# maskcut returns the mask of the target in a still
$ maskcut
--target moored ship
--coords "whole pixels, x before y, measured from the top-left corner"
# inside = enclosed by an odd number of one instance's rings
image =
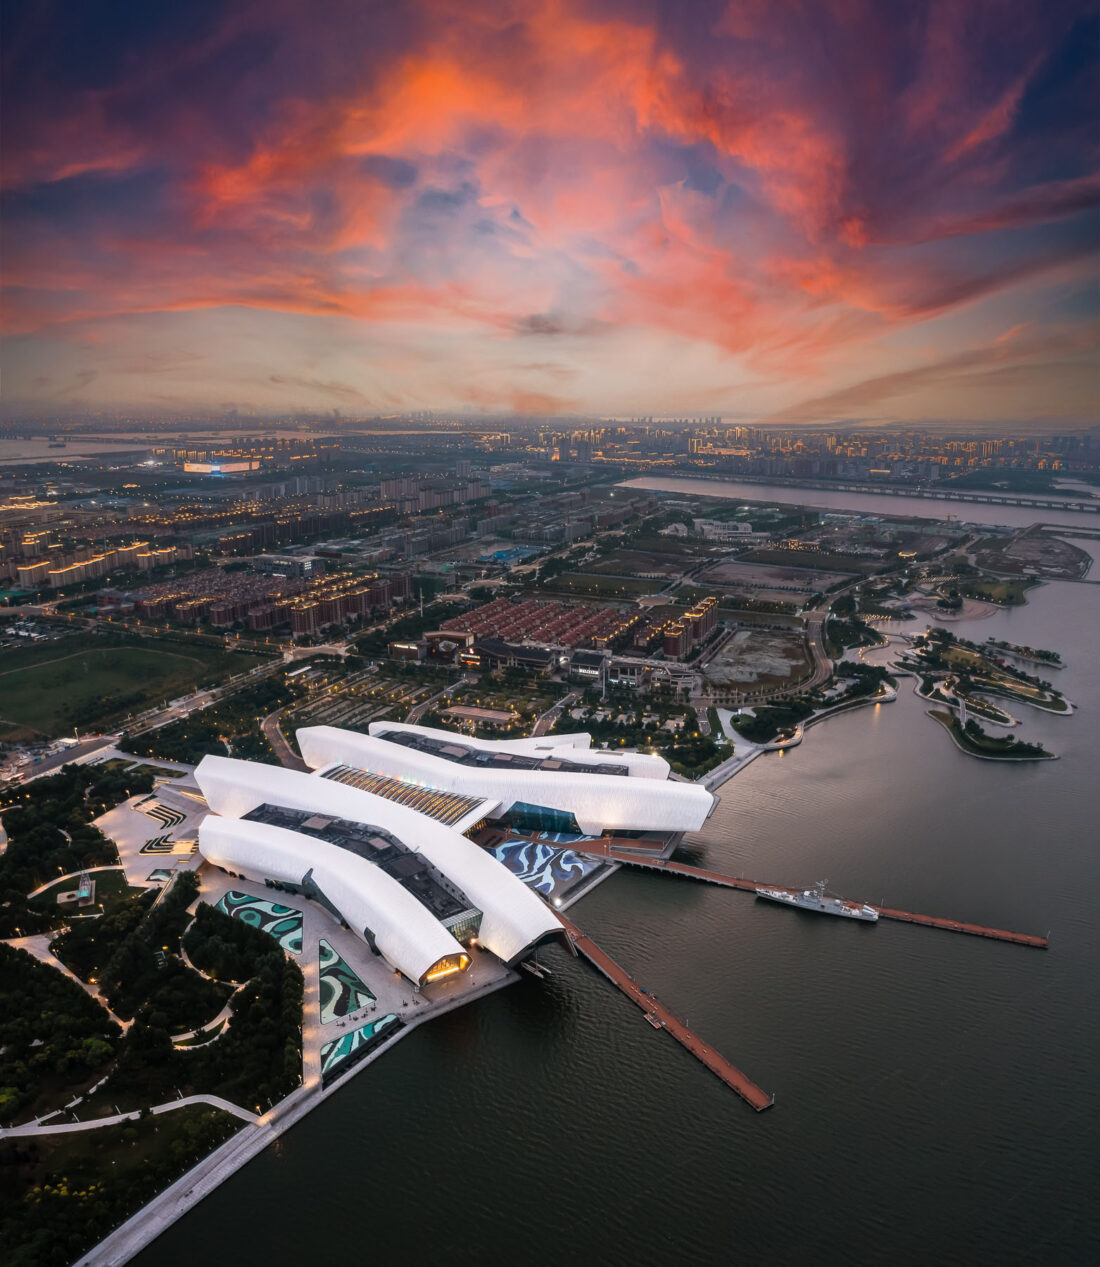
[[[873,906],[826,895],[826,881],[820,881],[814,886],[803,891],[761,887],[757,889],[757,897],[810,911],[876,923],[880,915]]]

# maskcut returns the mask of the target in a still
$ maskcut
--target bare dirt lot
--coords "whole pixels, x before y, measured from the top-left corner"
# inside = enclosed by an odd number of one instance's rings
[[[805,641],[801,634],[749,629],[743,629],[736,632],[717,657],[706,665],[702,672],[705,680],[711,687],[780,687],[804,677],[809,671],[810,664]]]
[[[1025,573],[1051,578],[1076,579],[1084,574],[1090,562],[1088,554],[1064,540],[1038,532],[1027,532],[1006,541],[986,538],[979,542],[975,551],[975,560],[978,566],[1003,575],[1021,575]]]
[[[758,564],[733,561],[719,564],[702,573],[698,579],[702,583],[747,591],[778,591],[787,595],[805,595],[824,590],[831,585],[849,579],[847,574],[767,564]]]
[[[697,562],[693,556],[660,554],[643,551],[623,550],[611,553],[607,557],[592,565],[591,571],[603,575],[670,579],[680,575]]]

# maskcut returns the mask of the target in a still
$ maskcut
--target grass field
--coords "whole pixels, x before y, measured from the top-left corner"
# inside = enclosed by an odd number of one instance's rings
[[[59,881],[33,899],[33,904],[51,912],[57,911],[68,917],[102,914],[142,894],[146,889],[128,885],[123,871],[94,871],[92,877],[95,882],[95,903],[86,907],[79,907],[74,903],[58,907],[57,894],[77,889],[78,879],[70,878]]]
[[[197,646],[170,644],[163,646],[140,640],[107,643],[93,635],[78,635],[34,647],[20,648],[5,656],[0,676],[0,738],[12,739],[16,732],[51,737],[71,732],[74,726],[107,723],[161,701],[183,695],[201,685],[210,685],[259,663],[258,657]]]
[[[652,580],[624,577],[611,577],[582,573],[564,573],[552,579],[542,588],[548,593],[554,593],[612,599],[626,599],[641,595],[659,592],[665,583],[659,579]]]
[[[874,572],[883,565],[883,561],[866,559],[824,551],[807,550],[755,549],[738,556],[742,562],[786,567],[850,573],[854,574]]]
[[[0,1141],[0,1159],[5,1177],[4,1205],[0,1208],[0,1238],[7,1247],[3,1261],[15,1265],[72,1263],[205,1155],[241,1129],[241,1121],[229,1113],[203,1105],[188,1105],[169,1113],[87,1131],[44,1135],[33,1142],[16,1139]]]

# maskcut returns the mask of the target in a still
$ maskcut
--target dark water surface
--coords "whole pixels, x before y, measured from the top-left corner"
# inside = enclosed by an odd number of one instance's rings
[[[827,876],[837,893],[1053,937],[1047,953],[898,923],[854,926],[669,877],[621,873],[573,908],[572,917],[661,999],[777,1098],[775,1108],[757,1116],[586,965],[552,952],[553,980],[523,982],[419,1029],[164,1234],[138,1261],[144,1267],[193,1267],[197,1260],[302,1267],[314,1262],[647,1264],[652,1263],[1082,1264],[1100,1261],[1096,1222],[1098,997],[1097,910],[1100,586],[1059,582],[1032,592],[1030,606],[955,626],[970,637],[998,636],[1060,650],[1070,666],[1052,677],[1083,710],[1068,720],[1022,708],[1026,734],[1065,754],[1059,762],[1014,766],[975,761],[956,750],[903,681],[899,701],[838,718],[811,730],[801,748],[760,758],[725,787],[721,806],[686,851],[713,868],[794,885]]]

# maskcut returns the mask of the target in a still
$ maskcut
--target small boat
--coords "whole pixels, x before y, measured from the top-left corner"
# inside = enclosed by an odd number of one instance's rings
[[[878,922],[879,913],[873,906],[844,899],[826,896],[826,881],[820,881],[814,886],[802,891],[762,887],[757,889],[757,897],[810,911],[869,922]]]
[[[648,1011],[644,1014],[644,1018],[654,1029],[659,1029],[663,1028],[663,1023],[652,1011]]]

